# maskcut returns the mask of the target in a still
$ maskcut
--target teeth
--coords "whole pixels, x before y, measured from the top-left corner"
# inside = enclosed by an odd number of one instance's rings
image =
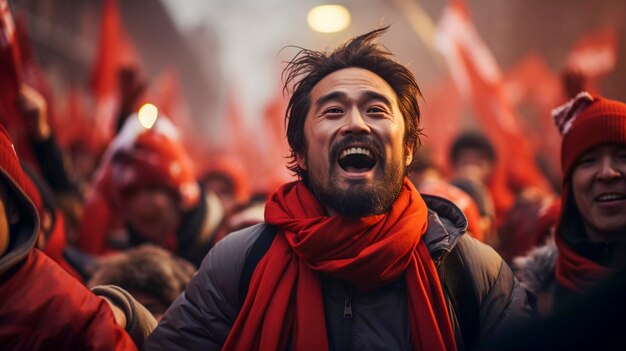
[[[372,154],[370,150],[365,148],[357,147],[352,147],[342,151],[340,155],[340,159],[352,154],[362,154],[372,158]]]
[[[610,201],[624,199],[624,195],[616,193],[610,193],[608,194],[603,194],[597,197],[596,200],[599,201]]]

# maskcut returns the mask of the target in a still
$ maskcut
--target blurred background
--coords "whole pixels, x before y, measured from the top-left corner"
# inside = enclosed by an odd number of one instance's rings
[[[574,90],[579,86],[613,99],[626,100],[626,1],[617,0],[582,1],[498,0],[437,1],[400,0],[351,0],[331,3],[338,6],[316,20],[312,10],[319,5],[330,5],[322,1],[246,0],[136,0],[130,1],[8,0],[19,33],[27,39],[31,48],[22,50],[22,56],[28,56],[34,64],[25,66],[25,75],[45,86],[54,112],[51,121],[62,145],[67,147],[89,134],[90,143],[106,143],[116,110],[124,91],[140,83],[147,87],[139,104],[150,101],[179,126],[199,155],[228,153],[239,159],[250,174],[264,174],[253,178],[253,187],[262,188],[291,178],[283,166],[288,155],[283,129],[285,101],[280,74],[285,63],[299,51],[289,45],[319,50],[331,49],[350,38],[384,25],[392,26],[380,40],[415,74],[422,90],[424,143],[434,150],[436,160],[444,167],[449,141],[464,128],[475,128],[520,138],[529,155],[543,162],[548,176],[558,180],[558,137],[550,119],[549,110],[568,100],[566,76]],[[105,130],[94,135],[91,129]],[[126,66],[126,74],[118,74]]]
[[[626,1],[540,0],[350,0],[337,2],[268,0],[0,0],[0,125],[8,130],[22,163],[31,172],[44,199],[37,247],[86,283],[96,272],[105,255],[150,243],[198,265],[208,250],[227,234],[264,220],[264,203],[282,184],[295,178],[286,168],[290,154],[285,135],[285,111],[289,95],[280,78],[284,67],[303,48],[321,51],[332,50],[351,38],[384,26],[391,26],[380,39],[400,63],[412,70],[421,88],[421,145],[407,174],[421,193],[448,197],[467,215],[470,234],[494,247],[508,262],[549,238],[559,217],[561,184],[560,137],[550,112],[583,91],[626,102]],[[144,272],[143,265],[120,259],[124,266],[138,265],[137,273]],[[127,258],[141,257],[141,253],[128,252]],[[144,256],[154,256],[152,248]]]

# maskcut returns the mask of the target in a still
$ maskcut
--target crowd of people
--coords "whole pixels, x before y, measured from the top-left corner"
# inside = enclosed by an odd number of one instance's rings
[[[421,93],[414,75],[376,41],[388,28],[381,28],[354,38],[329,52],[302,49],[284,69],[285,87],[290,94],[285,116],[291,156],[286,165],[298,180],[252,195],[247,180],[224,158],[202,175],[175,125],[163,115],[147,128],[132,111],[120,110],[116,133],[88,178],[80,181],[48,122],[46,100],[32,87],[22,84],[10,107],[1,106],[0,113],[18,112],[24,133],[11,135],[6,116],[0,116],[0,332],[1,350],[218,350],[358,350],[362,349],[421,350],[600,348],[617,350],[626,347],[617,330],[626,324],[622,299],[626,261],[626,103],[577,90],[568,102],[554,110],[553,119],[562,137],[561,152],[562,187],[551,193],[543,185],[518,187],[509,199],[498,189],[496,163],[509,155],[500,154],[487,135],[471,130],[458,135],[450,148],[448,173],[439,168],[427,147],[421,146],[422,117],[418,100]]]

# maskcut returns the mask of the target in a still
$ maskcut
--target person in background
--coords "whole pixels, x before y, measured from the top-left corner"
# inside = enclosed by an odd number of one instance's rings
[[[176,254],[198,266],[204,256],[213,245],[215,237],[223,220],[224,211],[218,196],[204,193],[196,178],[195,166],[180,142],[174,126],[164,117],[159,117],[154,126],[147,129],[141,126],[134,114],[113,141],[108,150],[94,186],[95,190],[88,199],[79,238],[80,248],[89,254],[100,256],[108,252],[125,249],[147,243],[155,244]]]
[[[484,223],[480,217],[479,210],[474,201],[469,195],[459,188],[445,181],[439,170],[433,160],[429,150],[424,145],[414,153],[414,160],[410,167],[408,177],[419,192],[424,195],[436,195],[448,199],[461,209],[467,218],[468,222],[468,230],[469,234],[481,241],[485,242],[485,238],[482,233],[487,233],[488,228],[483,228]]]
[[[105,298],[98,297],[43,253],[34,247],[40,233],[40,220],[37,208],[41,206],[41,200],[34,185],[22,170],[11,140],[4,127],[0,126],[0,318],[0,342],[2,350],[46,350],[59,349],[82,350],[135,350],[142,345],[144,339],[156,324],[154,318],[127,293],[114,287],[100,287],[94,290]]]
[[[494,235],[490,235],[491,239],[487,241],[509,263],[516,257],[525,253],[533,247],[541,224],[540,219],[543,213],[548,210],[553,198],[550,194],[546,194],[538,188],[530,186],[515,191],[509,190],[507,184],[499,179],[501,172],[496,166],[497,154],[490,141],[483,134],[476,132],[464,132],[456,138],[451,148],[450,157],[453,170],[452,184],[464,189],[470,194],[483,194],[477,198],[489,204],[478,207],[489,209],[483,218],[486,227],[491,227]]]
[[[60,211],[53,213],[54,217],[63,216],[72,219],[71,223],[75,223],[81,216],[82,211],[83,195],[75,178],[72,169],[68,163],[63,151],[57,142],[55,134],[48,122],[48,108],[46,100],[39,92],[26,84],[22,84],[17,102],[18,109],[23,119],[29,144],[35,157],[36,164],[25,164],[36,176],[41,178],[43,186],[49,188]],[[70,238],[73,243],[76,238]],[[63,218],[58,220],[66,222]]]
[[[595,96],[583,92],[553,112],[556,123],[563,137],[561,147],[561,166],[563,174],[561,206],[553,241],[515,260],[516,273],[522,283],[534,298],[536,310],[540,316],[550,315],[553,311],[569,305],[571,300],[588,291],[616,270],[626,268],[626,103]]]
[[[251,198],[249,180],[246,178],[244,166],[233,158],[223,155],[224,156],[211,157],[206,163],[205,169],[200,178],[200,182],[206,192],[212,193],[218,196],[226,213],[231,213],[235,208],[247,205]]]
[[[488,239],[487,242],[495,248],[498,244],[498,239],[496,233],[496,214],[494,201],[488,187],[489,182],[492,175],[497,156],[494,148],[489,140],[482,133],[474,132],[464,132],[455,138],[450,149],[449,159],[452,171],[450,179],[450,183],[464,191],[471,196],[474,201],[478,206],[482,227]]]
[[[175,256],[161,248],[150,244],[144,245],[104,257],[100,261],[97,269],[87,284],[90,288],[100,285],[113,285],[118,286],[129,292],[132,296],[148,309],[158,321],[165,311],[184,289],[195,272],[195,267],[184,259]]]
[[[435,198],[423,199],[405,176],[419,142],[419,89],[412,73],[394,60],[390,52],[373,41],[388,29],[383,27],[355,38],[329,53],[302,49],[284,70],[286,86],[294,85],[286,114],[288,120],[287,135],[292,153],[290,169],[298,174],[300,179],[283,185],[269,199],[265,208],[265,222],[228,235],[209,252],[199,270],[182,294],[167,311],[145,345],[145,350],[258,350],[303,350],[388,349],[451,350],[469,348],[478,340],[498,333],[529,313],[526,297],[509,268],[491,248],[464,234],[468,222],[460,210],[447,201]],[[447,270],[457,257],[464,263],[457,271]],[[452,279],[469,283],[466,287],[456,290]]]

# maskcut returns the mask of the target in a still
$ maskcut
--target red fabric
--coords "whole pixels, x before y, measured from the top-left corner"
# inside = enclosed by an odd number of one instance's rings
[[[17,38],[15,29],[15,24],[9,8],[7,0],[0,0],[0,67],[2,68],[3,78],[0,85],[6,94],[7,90],[15,92],[19,89],[19,85],[21,81],[21,61],[19,47],[16,42]]]
[[[551,203],[542,209],[539,215],[536,232],[535,233],[533,242],[533,246],[540,246],[544,244],[548,238],[552,235],[559,220],[560,209],[561,205],[561,198],[555,198]]]
[[[237,159],[224,154],[220,154],[206,157],[207,162],[203,170],[201,179],[205,180],[214,175],[218,175],[226,177],[232,181],[234,189],[234,196],[238,204],[247,204],[251,195],[249,180],[246,173],[245,165]]]
[[[611,270],[596,263],[591,260],[579,255],[565,243],[559,231],[555,237],[555,241],[559,251],[559,256],[557,260],[556,271],[556,278],[559,284],[568,289],[580,292],[584,292],[610,274]]]
[[[170,190],[179,197],[182,207],[186,210],[191,208],[197,204],[201,196],[199,187],[197,183],[194,164],[188,155],[182,144],[170,137],[151,129],[138,135],[130,147],[123,147],[116,151],[111,164],[111,190],[117,193],[119,200],[123,200],[125,195],[132,191],[142,187],[153,186]]]
[[[423,92],[426,103],[420,106],[422,116],[438,116],[435,118],[424,118],[420,120],[425,134],[421,139],[425,146],[431,151],[435,163],[442,173],[448,175],[450,172],[448,159],[449,149],[454,137],[460,133],[462,111],[461,110],[462,104],[461,97],[451,78],[447,78],[435,87]]]
[[[24,173],[17,155],[13,146],[11,137],[5,128],[0,123],[0,164],[3,171],[10,177],[14,184],[18,187],[20,191],[24,192],[28,198],[32,201],[35,208],[40,212],[43,210],[43,203],[40,194],[30,178]]]
[[[324,208],[301,182],[288,183],[279,189],[266,204],[265,222],[278,226],[280,230],[267,253],[255,269],[246,300],[224,346],[223,350],[272,350],[285,349],[288,338],[292,337],[294,350],[328,350],[328,344],[320,282],[317,272],[323,272],[349,282],[360,289],[372,289],[384,286],[406,272],[410,328],[416,350],[455,350],[456,346],[439,279],[430,255],[421,238],[427,228],[427,208],[421,197],[409,181],[405,179],[402,192],[387,214],[352,219],[341,216],[326,216]]]
[[[468,230],[470,235],[479,240],[484,242],[483,230],[481,224],[479,211],[475,202],[467,193],[451,184],[439,179],[430,179],[419,184],[419,192],[423,194],[429,194],[445,198],[453,202],[466,216],[468,224]]]
[[[84,209],[84,213],[79,226],[79,232],[78,245],[80,249],[90,254],[101,255],[107,253],[107,237],[109,232],[114,228],[114,224],[119,221],[119,216],[116,218],[112,208],[114,201],[112,197],[110,167],[107,167],[97,173],[93,182],[94,187],[86,199]]]
[[[586,35],[578,40],[569,53],[566,61],[566,65],[569,70],[580,72],[589,78],[595,78],[606,74],[614,70],[617,62],[618,52],[618,35],[616,29],[611,27],[606,27],[594,32]]]
[[[103,10],[99,45],[91,74],[90,86],[96,102],[95,121],[95,128],[99,133],[100,142],[107,142],[112,138],[114,121],[119,106],[118,71],[123,67],[140,67],[139,56],[124,29],[118,6],[117,0],[105,0]]]
[[[0,102],[0,122],[9,132],[22,161],[27,163],[32,167],[38,170],[37,163],[31,148],[26,127],[17,106],[17,99],[19,95],[19,89],[23,79],[20,49],[15,24],[6,0],[0,0]]]
[[[124,330],[115,324],[114,316],[106,302],[93,294],[78,281],[69,275],[45,255],[35,248],[23,262],[0,277],[0,340],[2,340],[1,350],[136,350],[134,343]]]
[[[593,97],[593,101],[587,106],[578,109],[575,103],[569,109],[567,104],[553,111],[556,123],[561,122],[560,127],[563,137],[561,152],[561,165],[565,179],[569,177],[574,168],[577,159],[585,152],[603,144],[611,143],[626,144],[626,104],[620,101],[605,99],[601,97]]]
[[[66,244],[66,231],[65,222],[63,214],[59,209],[55,213],[55,222],[43,252],[76,279],[83,280],[78,273],[67,261],[62,254]]]
[[[559,155],[561,140],[561,136],[553,126],[553,121],[550,113],[552,109],[563,101],[563,95],[562,78],[552,71],[545,58],[537,53],[531,53],[523,58],[506,72],[505,80],[509,98],[515,105],[518,111],[528,111],[519,117],[525,117],[524,133],[534,146],[535,150],[539,150],[546,163],[548,175],[554,180],[561,181],[561,173],[559,161]]]
[[[495,166],[494,174],[488,185],[493,196],[496,209],[497,223],[500,224],[513,203],[515,193],[526,187],[535,187],[547,192],[551,192],[549,184],[535,163],[533,146],[529,141],[519,123],[519,119],[513,106],[506,93],[499,65],[473,25],[464,0],[450,1],[441,18],[437,34],[441,50],[460,92],[471,103],[478,122],[493,143],[499,156]]]

